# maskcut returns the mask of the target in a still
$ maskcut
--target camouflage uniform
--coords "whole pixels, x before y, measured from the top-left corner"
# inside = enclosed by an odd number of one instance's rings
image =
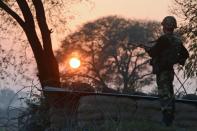
[[[162,23],[162,25],[166,28],[171,28],[172,30],[172,31],[164,34],[165,35],[160,36],[155,45],[147,51],[148,53],[152,58],[151,64],[153,67],[153,73],[156,74],[156,77],[158,89],[158,93],[160,97],[161,111],[162,109],[163,117],[163,122],[168,126],[172,124],[174,118],[175,104],[173,85],[174,73],[173,65],[178,63],[182,65],[184,65],[185,61],[189,55],[187,51],[183,45],[180,39],[180,38],[173,34],[173,31],[177,26],[176,24],[176,20],[175,18],[171,16],[166,16],[168,17],[165,17]]]
[[[158,92],[160,98],[161,110],[163,114],[163,122],[168,125],[170,125],[174,119],[175,104],[174,99],[174,93],[173,86],[174,72],[169,70],[170,71],[165,70],[167,71],[163,71],[157,74],[157,78]]]
[[[170,46],[169,45],[171,41],[170,41],[169,37],[171,37],[171,35],[162,35],[157,41],[156,45],[150,49],[149,54],[152,58],[153,59],[152,63],[153,69],[153,73],[156,74],[156,77],[158,89],[158,93],[160,97],[161,111],[162,109],[163,117],[163,121],[168,125],[173,122],[174,116],[175,105],[174,102],[174,96],[173,85],[174,75],[173,64],[172,64],[168,62],[167,61],[166,57],[164,57]]]

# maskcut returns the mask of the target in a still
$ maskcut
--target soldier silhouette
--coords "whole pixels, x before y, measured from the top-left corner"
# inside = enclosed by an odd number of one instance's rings
[[[164,35],[162,35],[156,40],[156,44],[153,47],[145,49],[148,53],[149,55],[152,59],[150,64],[152,65],[153,69],[153,73],[156,74],[156,80],[158,88],[158,93],[160,98],[161,110],[163,115],[162,122],[167,126],[173,125],[172,124],[174,119],[175,105],[175,100],[173,87],[174,73],[173,65],[176,64],[184,65],[186,60],[189,56],[189,54],[185,47],[184,47],[180,38],[174,34],[174,29],[177,28],[177,24],[176,19],[172,16],[166,16],[163,20],[161,24],[163,28]]]

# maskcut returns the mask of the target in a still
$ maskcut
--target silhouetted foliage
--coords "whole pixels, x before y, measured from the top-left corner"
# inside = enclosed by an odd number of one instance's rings
[[[49,110],[49,106],[44,99],[39,96],[35,98],[38,100],[28,99],[26,102],[28,106],[23,112],[22,110],[18,117],[18,122],[19,130],[22,131],[43,131],[47,128],[49,127],[50,123]]]
[[[68,59],[73,56],[77,56],[81,59],[82,63],[80,68],[75,70],[67,68],[68,69],[63,71],[62,81],[68,81],[71,77],[71,81],[79,80],[80,81],[85,81],[96,87],[98,91],[99,90],[104,91],[110,87],[114,88],[120,91],[127,92],[136,91],[136,89],[151,82],[151,77],[144,77],[150,74],[150,69],[148,66],[148,57],[143,49],[138,47],[139,45],[148,43],[148,41],[156,39],[160,32],[160,26],[158,22],[152,21],[141,21],[129,20],[115,16],[108,16],[85,24],[77,31],[73,33],[66,37],[62,44],[62,48],[58,52],[58,57],[60,61],[64,67],[68,67]]]
[[[52,38],[51,34],[54,30],[59,33],[59,31],[65,31],[66,23],[69,20],[66,14],[68,11],[68,7],[72,4],[77,2],[81,2],[83,0],[17,0],[13,1],[7,0],[0,0],[0,38],[6,40],[10,38],[15,46],[17,42],[19,43],[23,43],[26,47],[30,46],[36,64],[38,73],[37,74],[41,87],[50,86],[60,87],[60,80],[59,69],[52,47]],[[38,111],[34,112],[30,111],[29,113],[36,113],[29,116],[33,122],[34,116],[39,117],[35,119],[39,124],[43,124],[39,121],[42,121],[42,115],[45,115],[40,107],[36,107]],[[37,127],[37,125],[27,123],[23,123],[28,125],[28,131],[32,127]],[[59,116],[54,113],[50,116]],[[5,57],[7,62],[12,62],[12,60],[10,61]],[[30,104],[30,109],[35,109],[31,106]],[[54,129],[55,128],[60,128],[55,125]],[[0,61],[0,64],[5,64]],[[54,97],[49,100],[54,100]],[[39,128],[40,131],[44,128]],[[48,95],[45,100],[49,98]],[[41,92],[44,94],[45,96],[45,92]],[[1,45],[5,42],[1,43]],[[17,61],[17,59],[13,59]],[[59,96],[55,96],[57,98]]]
[[[62,0],[53,1],[43,0],[45,1],[39,0],[22,0],[24,1],[18,0],[14,1],[4,0],[0,0],[0,20],[1,18],[0,26],[1,30],[0,33],[2,39],[8,39],[12,37],[12,42],[16,42],[23,43],[26,47],[30,46],[37,65],[38,73],[38,77],[40,81],[42,87],[47,86],[60,86],[59,71],[58,64],[54,55],[52,47],[52,42],[51,33],[54,31],[50,28],[55,28],[56,32],[64,30],[65,25],[69,19],[67,15],[65,15],[68,11],[68,7],[72,4],[77,2],[81,2],[81,0],[66,0],[62,1]],[[26,35],[26,40],[25,38]]]
[[[31,67],[30,63],[32,64],[31,58],[30,58],[26,55],[25,54],[25,48],[21,47],[16,48],[17,46],[18,45],[14,45],[8,49],[8,47],[7,47],[1,43],[0,44],[0,57],[1,55],[0,64],[0,88],[12,88],[13,84],[15,87],[15,88],[19,85],[24,85],[31,81],[32,79],[31,73],[30,67]]]
[[[179,31],[180,33],[183,37],[185,41],[185,44],[188,44],[188,48],[190,55],[189,59],[185,67],[186,67],[187,75],[188,76],[190,77],[195,76],[193,77],[197,76],[197,4],[196,0],[173,0],[174,3],[173,4],[171,11],[173,13],[177,16],[182,20],[183,20],[181,25],[180,26]]]

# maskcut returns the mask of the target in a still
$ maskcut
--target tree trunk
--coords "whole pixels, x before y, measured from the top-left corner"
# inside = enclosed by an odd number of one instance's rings
[[[48,86],[60,87],[60,80],[59,71],[58,64],[54,56],[51,56],[47,55],[44,51],[44,53],[41,59],[41,63],[42,64],[38,65],[38,76],[41,83],[42,88],[43,87]]]
[[[32,32],[25,31],[27,37],[29,42],[30,42],[37,65],[38,72],[38,76],[41,84],[42,89],[47,86],[60,87],[60,78],[58,64],[52,51],[52,54],[46,53],[47,52],[43,49],[37,48],[34,46],[40,44],[38,38],[37,40],[37,36],[31,31]],[[60,129],[64,127],[65,117],[67,117],[63,115],[65,114],[64,108],[65,110],[65,105],[64,101],[59,101],[63,99],[60,98],[62,97],[57,94],[48,94],[45,92],[43,92],[43,93],[46,98],[46,102],[49,103],[50,109],[49,108],[50,118],[50,122],[51,124],[50,129],[54,130],[55,131]]]
[[[128,93],[129,89],[128,88],[128,79],[124,77],[123,82],[124,80],[123,93]]]
[[[60,78],[58,64],[54,55],[52,48],[51,38],[50,31],[47,24],[43,5],[42,0],[32,0],[33,4],[34,8],[35,6],[36,19],[35,19],[31,9],[29,7],[28,1],[26,0],[16,0],[16,1],[23,16],[23,17],[19,15],[7,5],[5,1],[0,0],[0,8],[2,9],[15,19],[24,31],[29,42],[35,58],[37,66],[38,71],[38,75],[42,89],[46,86],[51,86],[60,87]],[[47,101],[50,105],[51,110],[52,108],[51,119],[51,123],[54,127],[51,128],[56,128],[60,129],[63,125],[64,124],[60,124],[58,120],[62,120],[62,118],[64,113],[62,112],[57,113],[57,112],[60,108],[61,112],[62,110],[64,106],[60,98],[62,96],[58,96],[58,94],[53,94],[53,96],[45,93],[44,91],[43,93],[45,96]],[[35,22],[37,22],[41,33],[41,39],[39,39],[36,29]]]
[[[34,56],[37,64],[38,74],[39,79],[42,87],[43,89],[46,86],[51,86],[60,87],[60,80],[58,64],[54,55],[53,52],[50,54],[46,53],[46,51],[40,46],[37,45],[41,45],[39,39],[37,37],[36,32],[32,31],[34,30],[27,29],[29,30],[25,30],[26,35],[29,42],[33,51]]]

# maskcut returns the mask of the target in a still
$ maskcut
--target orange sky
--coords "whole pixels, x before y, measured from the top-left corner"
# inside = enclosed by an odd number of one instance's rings
[[[71,16],[75,16],[73,20],[69,20],[68,24],[67,22],[69,28],[73,31],[79,27],[83,25],[82,24],[99,18],[99,17],[112,15],[116,15],[131,19],[141,19],[156,20],[161,21],[165,16],[170,14],[169,8],[169,4],[170,6],[172,0],[87,0],[91,2],[79,2],[78,4],[72,5],[70,10]],[[61,43],[62,42],[56,39],[60,39],[58,37],[61,39],[65,37],[65,34],[58,34],[53,36],[52,36],[55,44],[53,45],[54,49],[57,49]]]
[[[92,4],[86,3],[88,4],[83,4],[81,3],[74,6],[72,8],[77,15],[72,23],[71,28],[75,28],[85,22],[96,19],[103,16],[112,15],[117,15],[133,19],[145,19],[156,20],[161,21],[165,16],[170,14],[168,6],[170,5],[172,0],[92,0]]]

